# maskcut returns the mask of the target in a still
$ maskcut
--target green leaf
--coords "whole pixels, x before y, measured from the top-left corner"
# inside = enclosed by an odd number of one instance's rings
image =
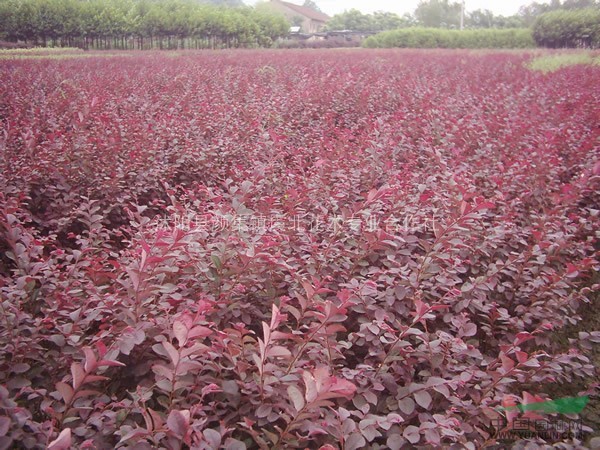
[[[216,268],[219,270],[222,268],[222,263],[219,257],[215,255],[211,255],[211,259]]]

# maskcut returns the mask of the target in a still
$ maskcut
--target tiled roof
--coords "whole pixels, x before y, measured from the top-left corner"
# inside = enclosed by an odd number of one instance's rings
[[[300,14],[313,20],[323,22],[327,22],[330,18],[329,16],[323,13],[304,6],[298,5],[291,3],[279,0],[275,0],[275,1]]]

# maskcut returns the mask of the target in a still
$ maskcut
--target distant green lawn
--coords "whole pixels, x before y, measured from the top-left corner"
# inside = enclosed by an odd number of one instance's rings
[[[553,72],[565,67],[576,65],[600,65],[600,53],[587,51],[589,52],[566,53],[540,56],[533,59],[528,65],[529,69],[545,72],[543,73]]]

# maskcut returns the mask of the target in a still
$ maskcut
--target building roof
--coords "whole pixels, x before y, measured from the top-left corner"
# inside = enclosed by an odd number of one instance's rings
[[[273,0],[298,13],[299,14],[308,18],[312,20],[323,22],[327,22],[330,18],[329,16],[323,13],[304,6],[298,5],[288,2],[277,0]]]

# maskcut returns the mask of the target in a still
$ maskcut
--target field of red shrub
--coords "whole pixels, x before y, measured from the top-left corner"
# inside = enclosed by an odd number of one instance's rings
[[[523,64],[533,57],[525,53],[337,50],[155,54],[0,62],[0,448],[255,449],[313,448],[332,449],[441,447],[474,449],[498,443],[497,432],[538,413],[501,410],[503,406],[548,400],[545,388],[593,379],[595,369],[584,351],[600,339],[593,329],[561,346],[552,337],[565,326],[576,324],[596,285],[600,195],[600,67],[577,66],[546,74],[531,71]]]

